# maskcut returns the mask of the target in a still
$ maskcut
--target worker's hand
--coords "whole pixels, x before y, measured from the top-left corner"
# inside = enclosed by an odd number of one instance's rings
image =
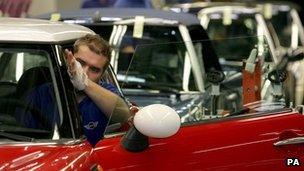
[[[121,115],[123,113],[128,113],[127,115],[129,116],[123,118],[125,119],[124,121],[120,121],[121,125],[120,129],[118,129],[122,132],[129,130],[129,128],[133,126],[133,120],[135,115],[139,110],[139,108],[137,106],[133,105],[129,108],[129,111],[125,111],[126,108],[121,108],[119,109],[123,109],[125,110],[117,111],[114,113],[119,113]],[[125,112],[120,112],[123,111]],[[113,119],[113,114],[112,117]]]
[[[69,50],[65,49],[65,57],[67,62],[68,72],[69,75],[72,83],[74,87],[78,90],[83,90],[87,87],[88,83],[88,77],[85,72],[84,72],[82,67],[80,63],[76,60],[73,54]]]

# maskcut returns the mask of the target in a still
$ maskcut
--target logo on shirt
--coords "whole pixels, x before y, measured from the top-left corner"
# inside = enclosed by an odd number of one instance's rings
[[[85,128],[89,130],[92,130],[97,127],[98,123],[98,121],[94,121],[96,122],[90,122],[86,125],[84,125]]]

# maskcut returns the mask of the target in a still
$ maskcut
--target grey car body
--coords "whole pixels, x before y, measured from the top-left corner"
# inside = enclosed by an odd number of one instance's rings
[[[304,43],[304,31],[302,23],[298,12],[302,9],[295,4],[287,1],[283,2],[269,1],[271,2],[264,3],[260,2],[257,6],[259,10],[263,13],[265,19],[275,46],[275,50],[276,54],[280,54],[282,56],[287,56],[291,57],[296,54],[293,52],[301,51],[301,49],[303,53]],[[294,74],[297,82],[293,85],[296,89],[295,102],[296,105],[300,105],[303,104],[304,96],[304,86],[303,77],[304,73],[303,66],[304,60],[300,61],[294,62],[289,65],[290,72],[291,70]]]
[[[264,30],[264,34],[267,39],[273,57],[276,63],[280,61],[284,57],[292,57],[294,51],[303,48],[304,38],[304,31],[298,12],[301,8],[292,2],[284,1],[268,1],[266,2],[228,2],[201,2],[193,3],[177,4],[165,7],[168,11],[169,9],[178,12],[187,12],[198,15],[202,22],[201,22],[206,29],[209,21],[206,14],[213,9],[219,8],[223,7],[222,11],[228,12],[234,10],[239,12],[234,12],[234,17],[245,18],[246,15],[253,15],[246,18],[256,18],[256,25]],[[289,70],[292,73],[287,84],[289,84],[287,101],[292,101],[294,104],[299,105],[303,103],[303,68],[302,70],[303,61],[289,63]],[[214,16],[219,15],[214,12]],[[229,35],[233,37],[238,35]],[[247,29],[248,32],[251,29]]]

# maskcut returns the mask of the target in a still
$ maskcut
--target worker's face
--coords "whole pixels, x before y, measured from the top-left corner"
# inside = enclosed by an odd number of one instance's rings
[[[101,55],[99,55],[90,50],[87,46],[83,45],[82,45],[78,47],[78,52],[74,54],[75,57],[77,61],[81,64],[84,71],[87,75],[90,80],[96,83],[98,83],[101,78],[103,72],[105,68],[104,68],[107,62],[107,58],[105,56]]]

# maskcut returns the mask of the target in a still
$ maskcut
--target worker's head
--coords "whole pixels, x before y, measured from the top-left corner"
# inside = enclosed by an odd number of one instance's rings
[[[84,71],[87,75],[89,79],[97,83],[98,83],[101,78],[102,75],[109,65],[110,61],[111,49],[108,43],[98,35],[93,35],[89,34],[77,40],[74,45],[74,55],[76,59],[82,66]]]

